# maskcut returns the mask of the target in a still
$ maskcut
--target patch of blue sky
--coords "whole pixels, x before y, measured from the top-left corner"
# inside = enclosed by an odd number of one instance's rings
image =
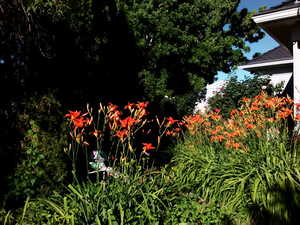
[[[278,43],[273,39],[266,33],[265,37],[261,40],[255,43],[247,43],[250,48],[250,52],[245,52],[244,54],[249,60],[252,59],[253,55],[256,53],[260,53],[262,54],[278,46]],[[265,6],[269,8],[273,6],[278,5],[284,1],[285,0],[241,0],[238,10],[240,10],[247,7],[248,11],[254,11],[258,12],[259,8]],[[245,70],[237,69],[235,69],[230,73],[219,72],[217,75],[217,79],[220,80],[226,80],[233,76],[238,76],[236,77],[240,80],[253,76],[252,74]]]

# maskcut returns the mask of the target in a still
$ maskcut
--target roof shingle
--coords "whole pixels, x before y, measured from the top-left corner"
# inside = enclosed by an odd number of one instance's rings
[[[288,60],[292,59],[292,56],[288,49],[282,46],[279,46],[275,48],[253,59],[244,64],[245,65],[250,65],[262,63],[271,62],[277,61]]]

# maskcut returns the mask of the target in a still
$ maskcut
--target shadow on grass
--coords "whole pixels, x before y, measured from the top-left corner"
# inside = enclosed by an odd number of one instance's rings
[[[252,222],[251,225],[296,225],[300,223],[300,194],[299,190],[292,189],[293,188],[289,187],[284,188],[274,188],[269,192],[267,198],[268,204],[267,208],[259,205],[254,205],[249,208],[249,212],[252,218]]]

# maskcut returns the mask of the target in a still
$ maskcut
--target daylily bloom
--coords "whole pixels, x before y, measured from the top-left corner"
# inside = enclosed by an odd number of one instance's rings
[[[203,123],[204,126],[209,127],[211,126],[211,122],[206,121],[206,122]]]
[[[73,123],[76,128],[83,128],[86,124],[87,122],[88,124],[89,120],[84,118],[85,117],[80,117],[75,119],[74,118]]]
[[[237,150],[241,145],[240,143],[234,143],[233,142],[232,147]]]
[[[237,113],[238,115],[238,110],[236,109],[232,109],[234,110],[231,110],[230,114],[230,118],[233,119],[234,118]]]
[[[125,128],[129,128],[137,122],[136,120],[130,117],[129,117],[125,118],[126,119],[120,121],[121,123],[121,127]]]
[[[126,137],[128,135],[128,131],[123,129],[123,130],[116,131],[115,137],[116,136],[123,140],[125,136]]]
[[[218,121],[223,117],[221,115],[217,114],[212,114],[211,117],[214,121]]]
[[[167,126],[170,126],[175,123],[179,121],[178,120],[174,120],[172,117],[169,117],[165,119],[169,122],[167,122]]]
[[[283,108],[282,110],[277,113],[277,117],[282,119],[286,118],[293,113],[293,110],[287,108]]]
[[[69,109],[69,113],[65,115],[65,117],[70,118],[71,121],[73,121],[79,117],[81,113],[81,111],[70,111]]]
[[[109,112],[115,111],[118,107],[118,106],[111,103],[110,104],[109,102],[108,107]]]
[[[128,109],[131,110],[135,105],[136,104],[132,103],[129,102],[124,108],[124,109]]]
[[[240,100],[245,103],[246,103],[250,101],[250,98],[244,97]]]
[[[216,142],[214,141],[219,142],[223,142],[221,141],[225,139],[225,137],[221,135],[216,135],[218,136],[213,136],[210,138],[211,142]]]
[[[143,152],[147,153],[146,152],[148,151],[153,150],[156,148],[150,143],[142,143],[143,147]]]
[[[90,133],[92,134],[97,138],[102,137],[100,136],[104,133],[103,132],[99,130],[95,130],[92,132]]]
[[[211,130],[211,132],[209,132],[213,135],[215,135],[219,132],[216,130]]]
[[[250,107],[250,111],[258,111],[259,109],[260,108],[256,106],[254,105]]]
[[[246,128],[251,129],[255,128],[256,126],[253,124],[248,124],[247,123]]]
[[[144,109],[148,106],[149,102],[147,101],[145,102],[139,102],[136,104],[139,109]]]
[[[116,121],[120,120],[120,117],[122,114],[123,113],[117,110],[113,110],[115,111],[112,111],[112,113],[109,113],[109,119],[112,120]]]

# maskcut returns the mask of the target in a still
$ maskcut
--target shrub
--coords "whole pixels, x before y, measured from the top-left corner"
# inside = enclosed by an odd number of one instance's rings
[[[25,104],[23,113],[19,115],[18,127],[23,134],[23,138],[17,151],[18,161],[15,169],[13,173],[9,178],[9,191],[6,197],[11,200],[25,200],[26,196],[44,196],[50,193],[54,190],[59,190],[67,175],[67,166],[63,147],[67,144],[66,139],[66,126],[63,125],[62,115],[59,102],[56,101],[54,96],[50,94],[40,97],[34,97],[29,99]]]

